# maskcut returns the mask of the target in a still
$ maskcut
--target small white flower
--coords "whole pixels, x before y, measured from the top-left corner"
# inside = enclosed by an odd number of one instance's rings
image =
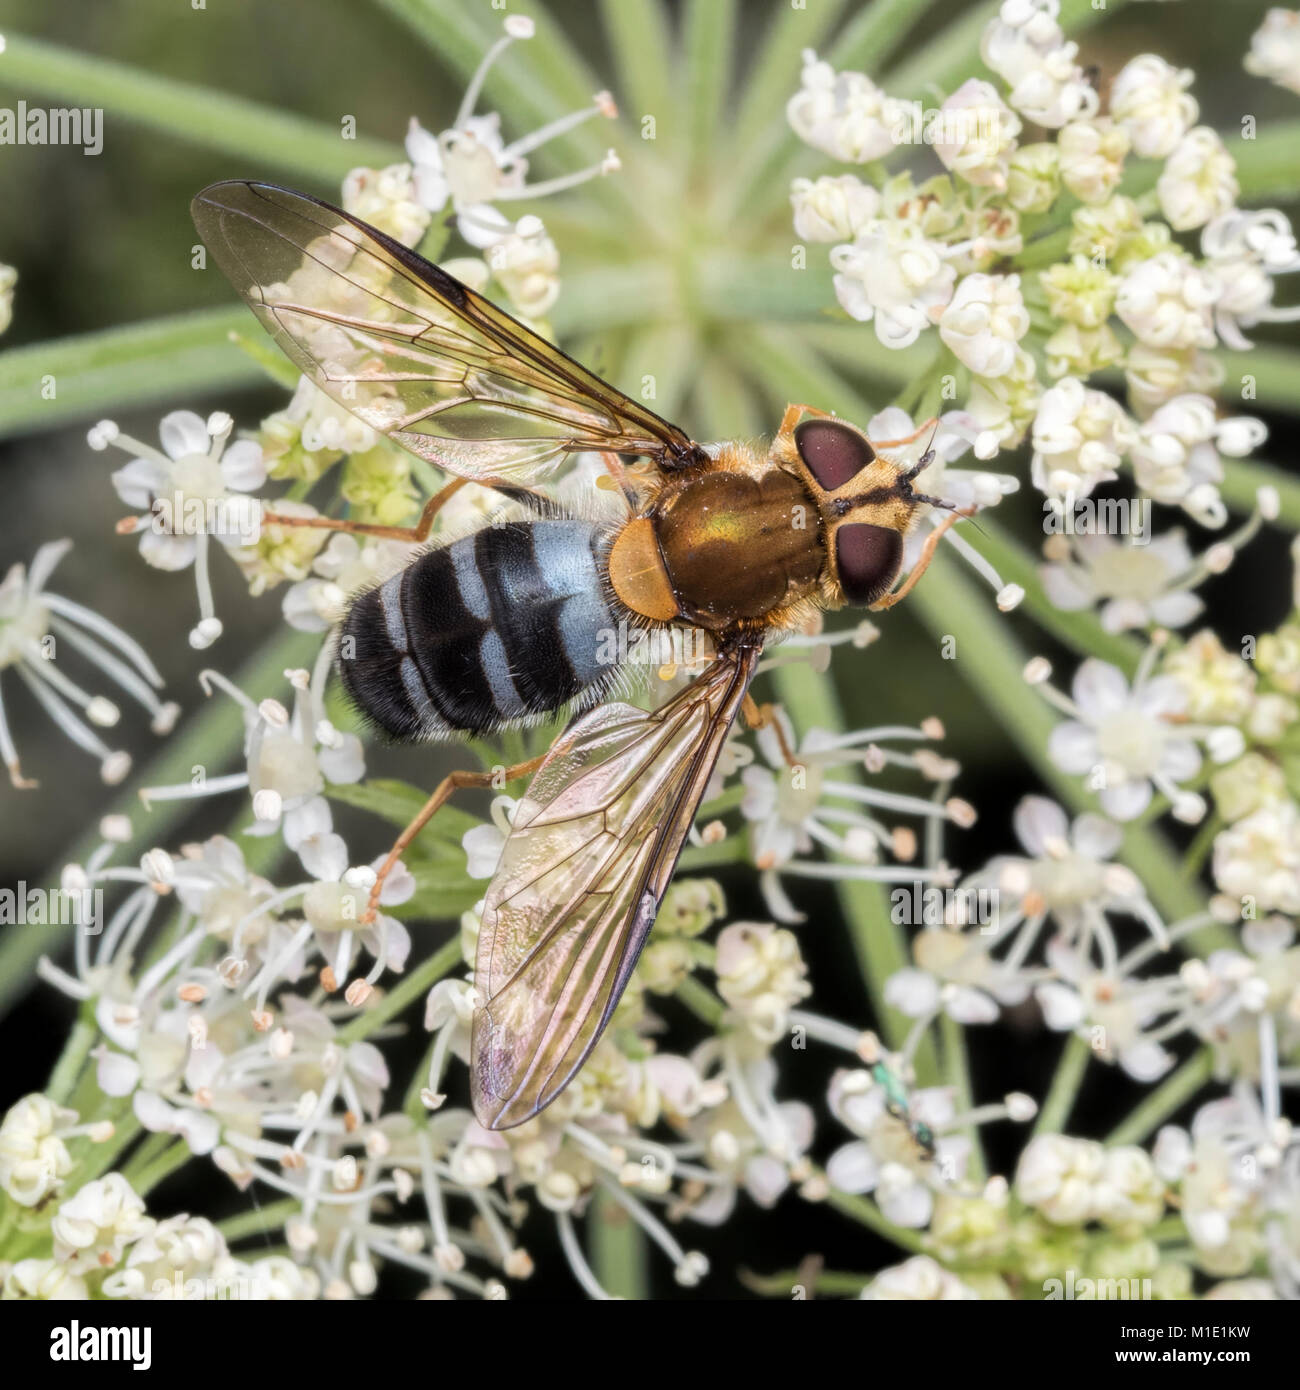
[[[458,228],[467,241],[481,248],[491,245],[509,226],[491,206],[497,202],[544,196],[616,170],[619,162],[611,151],[602,161],[584,170],[536,184],[527,183],[528,162],[526,156],[545,143],[597,115],[613,119],[618,113],[609,92],[597,93],[590,106],[560,118],[507,145],[501,135],[499,114],[472,115],[488,71],[502,52],[516,40],[532,38],[533,22],[522,15],[506,18],[503,35],[489,49],[467,87],[452,127],[435,136],[412,118],[406,141],[406,152],[412,166],[415,198],[430,213],[439,213],[450,203],[458,215]]]
[[[312,577],[294,584],[285,593],[281,608],[289,625],[301,631],[323,632],[343,620],[350,596],[370,588],[398,571],[412,556],[412,547],[405,542],[364,538],[341,532],[335,534],[312,563]]]
[[[1001,449],[1013,449],[1021,443],[1034,419],[1042,394],[1042,388],[1036,376],[1036,364],[1032,355],[1021,348],[1016,351],[1011,369],[998,378],[972,378],[967,410],[977,428],[973,452],[978,459],[992,459]]]
[[[89,1300],[90,1294],[87,1282],[68,1265],[54,1259],[27,1258],[14,1263],[5,1273],[0,1297],[4,1300],[48,1300],[52,1301]]]
[[[981,57],[1011,88],[1009,104],[1034,123],[1057,130],[1069,121],[1095,115],[1100,99],[1077,62],[1077,44],[1066,41],[1057,20],[1059,0],[1005,0],[997,17],[986,26],[981,41]]]
[[[879,212],[880,198],[878,190],[853,175],[824,176],[815,180],[796,178],[791,184],[791,200],[796,235],[806,242],[845,242],[853,240]]]
[[[1051,548],[1051,562],[1039,569],[1045,592],[1053,604],[1064,611],[1080,611],[1101,604],[1100,620],[1106,631],[1119,632],[1155,625],[1171,628],[1183,627],[1200,615],[1204,606],[1188,585],[1198,572],[1183,532],[1175,528],[1143,544],[1121,540],[1103,533],[1082,535],[1061,546]]]
[[[417,246],[430,223],[430,211],[417,200],[411,164],[395,164],[379,170],[361,167],[352,170],[345,178],[342,189],[342,209],[409,246]]]
[[[1106,202],[1119,184],[1130,143],[1127,131],[1106,118],[1098,117],[1092,119],[1072,121],[1061,130],[1057,139],[1061,182],[1084,203],[1098,205]]]
[[[505,232],[486,251],[486,260],[496,280],[505,290],[517,312],[529,319],[539,319],[552,308],[558,297],[560,288],[558,251],[540,219],[531,215],[520,219],[513,230]]]
[[[1199,227],[1232,209],[1239,192],[1235,162],[1217,133],[1209,127],[1201,126],[1188,131],[1169,155],[1157,183],[1157,192],[1163,214],[1175,232]]]
[[[1021,128],[1020,120],[1003,102],[992,84],[972,77],[945,100],[940,110],[940,131],[943,138],[934,142],[935,153],[949,170],[973,185],[1003,190],[1007,183],[1008,161]]]
[[[1201,233],[1202,252],[1222,289],[1213,309],[1219,335],[1228,346],[1241,351],[1253,346],[1241,331],[1262,322],[1290,322],[1300,318],[1300,308],[1279,309],[1272,306],[1276,275],[1300,270],[1300,253],[1288,219],[1278,210],[1250,212],[1234,209],[1211,221]]]
[[[717,940],[716,972],[719,993],[757,1038],[771,1045],[788,1032],[789,1011],[812,991],[796,937],[790,931],[767,924],[733,923],[724,928]]]
[[[1209,348],[1215,346],[1212,312],[1223,288],[1212,274],[1199,268],[1178,251],[1170,250],[1132,264],[1124,274],[1116,292],[1116,311],[1123,321],[1144,344],[1164,349]]]
[[[8,1110],[0,1127],[0,1187],[11,1200],[21,1206],[34,1207],[59,1188],[61,1181],[72,1169],[72,1160],[58,1131],[68,1128],[77,1118],[75,1112],[61,1108],[42,1094],[34,1093],[17,1102]]]
[[[939,336],[964,365],[981,377],[994,378],[1007,374],[1015,364],[1018,343],[1028,330],[1030,319],[1021,293],[1019,275],[990,275],[975,273],[963,278],[939,320]]]
[[[1132,820],[1149,805],[1154,784],[1174,802],[1182,797],[1178,784],[1196,775],[1202,761],[1194,740],[1179,729],[1188,702],[1180,684],[1171,677],[1138,678],[1132,688],[1118,668],[1092,657],[1082,662],[1072,683],[1073,718],[1056,726],[1048,742],[1049,756],[1062,771],[1091,778],[1104,811],[1118,821]]]
[[[1222,453],[1235,458],[1249,454],[1268,434],[1262,422],[1252,417],[1217,418],[1213,400],[1201,395],[1180,395],[1160,406],[1139,428],[1131,453],[1138,487],[1159,502],[1181,506],[1204,525],[1222,526],[1227,513],[1217,488],[1223,477]]]
[[[1227,827],[1216,836],[1214,846],[1214,879],[1222,892],[1239,901],[1251,901],[1260,912],[1279,911],[1294,915],[1300,911],[1300,813],[1294,803],[1287,801],[1258,810]]]
[[[979,1295],[959,1278],[927,1255],[917,1255],[901,1264],[881,1270],[862,1291],[859,1298],[870,1301],[978,1301]]]
[[[128,1246],[148,1234],[155,1224],[145,1212],[143,1201],[120,1173],[112,1172],[102,1178],[87,1183],[59,1207],[51,1222],[55,1256],[78,1272],[111,1267],[121,1259]]]
[[[111,476],[121,501],[145,512],[118,525],[120,530],[140,533],[140,554],[153,567],[173,572],[195,565],[201,619],[190,635],[191,645],[201,649],[211,644],[223,630],[215,614],[208,568],[209,541],[213,536],[231,551],[250,544],[260,535],[261,507],[258,500],[236,496],[257,490],[267,479],[267,466],[260,444],[250,439],[227,444],[234,425],[230,415],[217,412],[206,421],[194,412],[181,410],[164,416],[159,427],[161,450],[125,435],[110,421],[102,421],[89,432],[90,447],[103,450],[110,443],[133,456],[132,461]]]
[[[912,345],[951,299],[957,272],[946,257],[946,248],[924,236],[913,223],[879,219],[870,223],[852,243],[837,245],[830,253],[836,295],[843,308],[857,321],[874,321],[877,338],[885,347],[902,348]]]
[[[1084,386],[1077,378],[1068,377],[1043,393],[1033,423],[1031,477],[1034,484],[1051,499],[1086,498],[1098,484],[1115,479],[1122,457],[1135,440],[1135,428],[1120,405],[1104,393]]]
[[[1245,69],[1252,74],[1264,77],[1296,93],[1300,93],[1300,13],[1276,6],[1268,11],[1263,22],[1251,39],[1251,49],[1244,61]]]
[[[1156,54],[1144,54],[1131,59],[1112,82],[1109,107],[1111,115],[1125,128],[1131,138],[1134,152],[1142,158],[1166,158],[1198,119],[1198,104],[1187,90],[1195,77],[1190,69],[1176,69]]]
[[[1207,394],[1215,391],[1223,381],[1224,369],[1216,359],[1199,348],[1162,348],[1135,341],[1130,347],[1125,362],[1125,376],[1130,404],[1138,418],[1145,418],[1161,405],[1177,396],[1187,394]]]
[[[888,153],[894,146],[895,112],[884,92],[862,73],[848,71],[837,74],[830,64],[818,59],[813,49],[804,50],[800,90],[788,102],[786,112],[790,126],[805,143],[845,163],[867,163]]]
[[[101,776],[109,785],[122,781],[132,762],[126,752],[109,750],[93,727],[113,727],[121,716],[116,704],[102,695],[92,695],[64,673],[63,653],[67,649],[107,674],[151,715],[154,732],[165,735],[173,727],[180,707],[159,701],[156,692],[163,687],[162,677],[138,643],[92,610],[49,591],[46,585],[56,566],[72,548],[71,540],[44,544],[36,552],[29,568],[14,563],[0,584],[0,672],[12,670],[58,727],[76,745],[99,760]],[[14,787],[29,788],[38,784],[24,777],[7,721],[4,700],[0,696],[0,751]]]
[[[1094,1216],[1096,1205],[1096,1193],[1104,1173],[1106,1152],[1101,1144],[1057,1134],[1047,1134],[1032,1139],[1022,1152],[1017,1168],[1015,1190],[1021,1201],[1034,1208],[1054,1225],[1082,1225]]]

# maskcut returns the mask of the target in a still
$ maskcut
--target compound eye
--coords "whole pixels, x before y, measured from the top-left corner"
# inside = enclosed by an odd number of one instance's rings
[[[844,422],[833,420],[808,420],[799,424],[794,431],[794,439],[800,456],[820,486],[827,492],[833,492],[848,482],[875,459],[874,450],[862,434]]]
[[[835,556],[840,585],[847,600],[855,605],[867,605],[881,597],[892,587],[901,567],[903,552],[903,537],[898,531],[868,523],[841,524],[835,532]]]

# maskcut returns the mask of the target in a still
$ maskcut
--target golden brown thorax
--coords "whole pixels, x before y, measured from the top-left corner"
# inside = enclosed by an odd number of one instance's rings
[[[760,620],[817,590],[826,561],[818,506],[802,480],[769,461],[738,452],[719,460],[717,468],[695,471],[671,482],[658,497],[648,515],[629,522],[616,539],[609,555],[609,576],[617,596],[632,610],[657,621],[682,620],[717,630],[743,620]]]

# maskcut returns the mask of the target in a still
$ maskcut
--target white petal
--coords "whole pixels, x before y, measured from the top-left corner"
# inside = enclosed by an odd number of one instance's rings
[[[324,882],[337,882],[349,866],[347,845],[340,835],[331,832],[306,837],[296,848],[304,869],[315,878]]]
[[[918,1017],[935,1010],[938,1005],[940,990],[939,984],[935,977],[927,972],[913,968],[905,968],[896,972],[887,979],[884,994],[886,1002],[910,1017]]]
[[[826,1175],[833,1186],[844,1192],[857,1195],[872,1191],[879,1180],[879,1166],[868,1145],[862,1142],[852,1142],[838,1149],[827,1162]]]
[[[160,422],[159,433],[164,452],[174,461],[194,454],[207,454],[212,443],[204,419],[194,412],[182,410],[169,413]]]
[[[1023,798],[1016,808],[1013,821],[1016,834],[1027,851],[1035,857],[1042,857],[1047,851],[1049,841],[1065,842],[1068,837],[1068,824],[1065,812],[1058,804],[1046,797],[1031,795]]]
[[[167,483],[167,475],[161,464],[149,459],[135,458],[111,475],[111,480],[120,499],[128,506],[141,510],[148,509],[154,496],[163,491]]]
[[[352,734],[342,734],[340,744],[335,748],[323,747],[318,751],[317,760],[321,771],[328,781],[335,784],[350,784],[360,781],[365,775],[364,749],[358,736]]]
[[[184,535],[173,535],[155,532],[150,528],[142,533],[139,548],[142,556],[151,567],[170,572],[183,570],[193,562],[196,551],[195,537]]]
[[[1099,797],[1103,810],[1114,819],[1120,821],[1128,821],[1139,815],[1150,803],[1152,792],[1151,784],[1146,781],[1129,781],[1118,787],[1104,789],[1100,792]]]
[[[1075,702],[1090,720],[1095,720],[1123,709],[1129,698],[1129,687],[1124,675],[1117,667],[1096,658],[1090,658],[1083,662],[1075,676],[1072,689]]]
[[[945,1010],[950,1018],[959,1023],[968,1024],[990,1023],[996,1021],[999,1013],[997,1002],[988,994],[982,990],[967,987],[957,986],[952,988],[945,1001]]]
[[[1048,750],[1050,757],[1057,767],[1068,773],[1083,774],[1091,770],[1101,759],[1095,732],[1084,725],[1071,720],[1055,726],[1049,737]]]
[[[256,441],[240,439],[229,445],[224,452],[221,461],[221,471],[226,485],[234,491],[249,492],[261,486],[267,479],[267,469],[261,446]]]

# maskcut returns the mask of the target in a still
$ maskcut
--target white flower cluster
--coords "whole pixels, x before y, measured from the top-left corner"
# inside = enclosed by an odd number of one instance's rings
[[[931,145],[945,172],[916,185],[908,174],[881,182],[850,173],[795,180],[791,193],[797,235],[829,244],[836,298],[851,318],[872,323],[881,345],[905,349],[934,330],[944,351],[931,371],[934,383],[955,372],[966,399],[966,426],[978,457],[988,458],[1033,436],[1033,482],[1057,509],[1067,508],[1130,468],[1141,496],[1184,509],[1203,525],[1223,524],[1221,455],[1236,457],[1259,445],[1265,430],[1255,419],[1218,420],[1207,395],[1223,377],[1211,349],[1249,347],[1245,330],[1297,314],[1273,305],[1276,276],[1300,268],[1294,236],[1283,213],[1241,211],[1233,157],[1213,129],[1199,125],[1191,74],[1148,52],[1128,61],[1110,85],[1106,111],[1058,22],[1059,0],[1006,0],[982,37],[982,57],[1004,86],[972,77],[918,124],[910,110],[860,73],[838,72],[807,53],[801,88],[789,103],[788,120],[802,140],[840,161],[857,164],[881,160],[919,139]],[[1134,415],[1088,382],[1094,373],[1123,369]],[[1150,192],[1133,198],[1119,190],[1127,174],[1146,180],[1145,161],[1159,161]],[[1025,145],[1022,121],[1045,127],[1053,138]],[[1173,239],[1180,233],[1199,233],[1199,257]],[[1264,29],[1280,34],[1285,27],[1276,11]]]

